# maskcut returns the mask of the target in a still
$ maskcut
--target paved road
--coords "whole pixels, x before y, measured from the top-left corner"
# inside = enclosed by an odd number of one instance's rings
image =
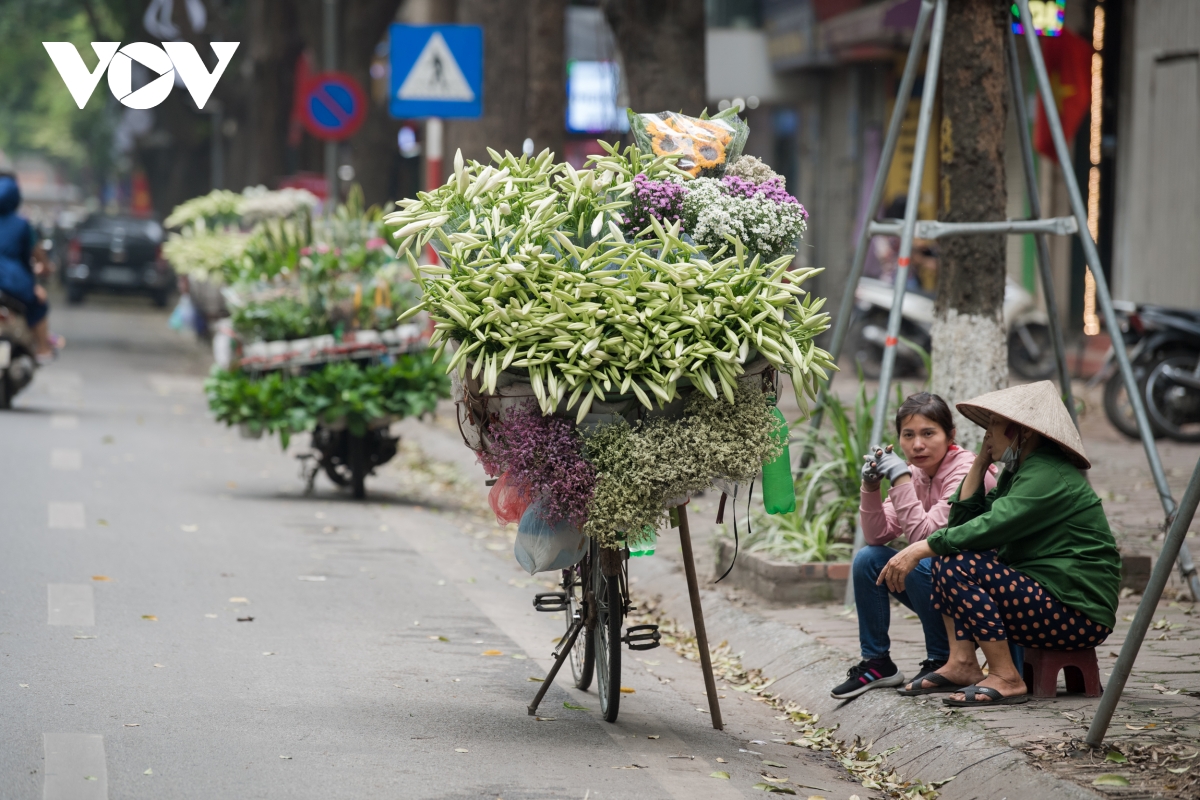
[[[54,326],[69,336],[70,347],[0,419],[4,521],[0,544],[0,797],[57,800],[114,798],[724,798],[762,796],[751,788],[763,770],[790,777],[800,796],[868,796],[825,757],[769,742],[790,730],[766,707],[730,690],[724,702],[727,731],[710,729],[698,670],[664,649],[641,653],[623,683],[633,689],[615,726],[598,719],[596,696],[555,685],[542,708],[551,721],[538,722],[524,712],[564,622],[531,612],[533,586],[494,542],[506,540],[458,512],[417,504],[389,474],[369,484],[374,501],[359,504],[321,483],[314,497],[303,497],[294,461],[272,441],[247,441],[211,422],[199,387],[208,361],[197,345],[166,330],[165,316],[136,303],[97,298],[82,309],[55,309]],[[789,765],[787,770],[761,765],[762,758]],[[716,769],[730,772],[730,781],[708,777]]]

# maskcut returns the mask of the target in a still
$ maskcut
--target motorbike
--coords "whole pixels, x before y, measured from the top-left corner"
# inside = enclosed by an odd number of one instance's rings
[[[38,363],[35,354],[35,345],[32,333],[26,322],[26,310],[24,304],[11,295],[0,291],[0,409],[11,408],[13,397],[31,382],[37,369]]]
[[[365,497],[365,478],[396,455],[399,438],[389,435],[388,427],[382,423],[376,427],[369,427],[362,436],[354,436],[347,428],[335,429],[320,425],[316,426],[311,437],[311,446],[317,459],[311,467],[302,468],[307,484],[306,492],[311,493],[315,476],[318,469],[324,472],[330,480],[340,487],[349,487],[357,500]],[[307,454],[300,457],[306,462],[313,454]]]
[[[1037,306],[1033,295],[1016,282],[1008,280],[1005,287],[1003,313],[1008,335],[1008,358],[1010,369],[1028,380],[1043,380],[1053,375],[1056,366],[1048,318]],[[878,378],[886,339],[887,323],[894,293],[892,284],[878,279],[862,277],[855,292],[856,304],[851,338],[854,358],[866,378]],[[895,373],[899,378],[923,374],[925,360],[931,348],[931,329],[934,318],[934,298],[926,294],[910,290],[905,293],[902,305],[902,316],[896,354]]]
[[[1166,436],[1184,442],[1200,441],[1200,388],[1190,384],[1200,355],[1200,312],[1118,301],[1113,304],[1120,324],[1120,341],[1127,350],[1139,391],[1145,399],[1150,426],[1155,438]],[[1104,382],[1104,405],[1106,416],[1119,431],[1133,439],[1140,436],[1122,376],[1117,367],[1111,345],[1101,368],[1089,381],[1089,387]]]

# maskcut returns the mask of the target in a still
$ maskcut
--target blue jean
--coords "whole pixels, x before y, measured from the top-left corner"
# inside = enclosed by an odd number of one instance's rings
[[[889,657],[890,594],[917,614],[923,628],[928,660],[945,661],[949,659],[949,643],[941,612],[932,607],[932,558],[923,559],[905,579],[905,591],[891,594],[885,585],[875,585],[883,566],[898,552],[890,547],[879,545],[866,545],[856,554],[852,568],[852,574],[859,625],[862,659]]]

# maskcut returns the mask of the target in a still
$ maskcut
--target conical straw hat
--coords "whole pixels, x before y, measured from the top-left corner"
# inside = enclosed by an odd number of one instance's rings
[[[1028,428],[1057,443],[1072,462],[1084,469],[1090,468],[1080,436],[1054,384],[1049,380],[1017,386],[988,393],[955,405],[959,412],[980,426],[988,427],[993,413]]]

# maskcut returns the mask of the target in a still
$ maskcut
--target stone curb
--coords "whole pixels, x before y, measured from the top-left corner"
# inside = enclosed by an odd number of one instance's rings
[[[837,736],[848,741],[856,735],[873,744],[874,752],[899,746],[888,762],[904,776],[930,781],[956,778],[940,790],[943,800],[1050,798],[1076,800],[1095,800],[1102,795],[1033,768],[1025,756],[999,736],[959,713],[947,716],[937,694],[924,706],[886,689],[873,691],[845,703],[830,698],[829,688],[841,682],[852,661],[802,631],[732,605],[721,593],[707,590],[701,591],[709,642],[728,641],[735,652],[741,652],[745,667],[761,669],[765,675],[776,679],[770,690],[821,716],[821,725],[839,725]],[[680,566],[673,558],[639,559],[634,590],[639,594],[660,597],[663,613],[690,626],[691,611]]]

